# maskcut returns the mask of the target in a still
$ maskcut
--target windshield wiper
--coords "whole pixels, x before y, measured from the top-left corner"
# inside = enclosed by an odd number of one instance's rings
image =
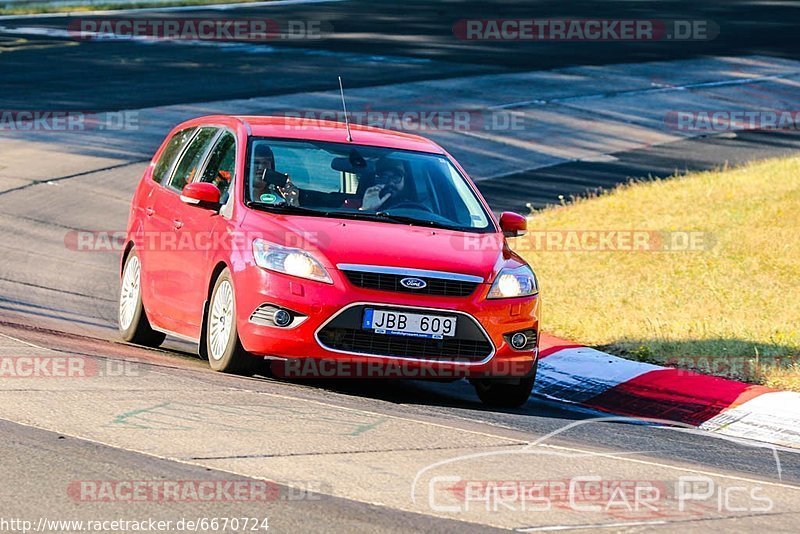
[[[332,218],[342,218],[358,220],[371,220],[396,224],[413,225],[428,226],[447,229],[453,229],[434,221],[422,220],[410,217],[399,216],[383,212],[355,211],[328,211],[319,213]]]
[[[266,204],[252,201],[248,201],[246,204],[248,208],[258,209],[263,211],[293,214],[320,216],[327,216],[328,212],[321,211],[300,206],[293,206],[285,203],[279,204]]]
[[[444,229],[453,229],[453,227],[431,220],[417,219],[417,218],[391,214],[384,211],[380,211],[373,214],[377,217],[382,219],[394,221],[398,223],[432,227]]]
[[[252,208],[274,213],[306,215],[313,216],[335,218],[385,221],[400,224],[406,224],[406,221],[398,221],[393,218],[369,212],[357,211],[359,212],[328,210],[318,210],[300,206],[294,206],[283,203],[279,204],[267,204],[250,201],[246,205]]]
[[[434,227],[444,229],[454,229],[453,227],[429,220],[423,220],[415,218],[391,214],[384,211],[378,212],[356,211],[318,210],[300,206],[294,206],[283,203],[281,204],[267,204],[251,201],[246,204],[250,208],[276,213],[305,215],[321,217],[350,219],[359,220],[373,220],[398,224],[403,224]]]

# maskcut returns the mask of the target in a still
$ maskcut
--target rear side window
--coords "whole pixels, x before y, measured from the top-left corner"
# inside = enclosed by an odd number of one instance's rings
[[[201,128],[197,134],[191,141],[178,162],[169,185],[172,188],[181,191],[185,185],[193,180],[201,165],[209,144],[215,136],[217,132],[217,128]]]
[[[204,182],[213,183],[221,191],[221,203],[224,204],[228,197],[228,191],[234,175],[236,159],[236,144],[235,137],[231,133],[225,132],[219,139],[210,153],[207,164],[202,177],[200,181]]]
[[[152,179],[159,184],[163,181],[172,166],[172,164],[182,148],[191,137],[196,128],[188,128],[173,135],[158,160],[152,174]]]

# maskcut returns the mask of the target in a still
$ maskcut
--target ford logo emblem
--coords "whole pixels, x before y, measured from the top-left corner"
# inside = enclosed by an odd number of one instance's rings
[[[403,278],[399,283],[406,288],[413,289],[421,289],[426,288],[427,284],[424,280],[417,278]]]

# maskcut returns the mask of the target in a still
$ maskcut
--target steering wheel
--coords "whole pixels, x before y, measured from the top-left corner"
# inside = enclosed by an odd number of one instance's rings
[[[399,209],[417,209],[428,212],[434,213],[431,208],[423,204],[411,201],[403,201],[399,203],[388,208],[392,210]]]

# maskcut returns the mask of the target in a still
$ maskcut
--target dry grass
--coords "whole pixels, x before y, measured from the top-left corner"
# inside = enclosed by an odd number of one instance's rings
[[[800,391],[800,367],[796,362],[800,352],[800,157],[757,162],[740,168],[692,174],[667,180],[633,183],[606,194],[534,213],[528,224],[532,234],[512,245],[532,263],[540,280],[543,303],[543,327],[546,331],[624,356]],[[699,232],[705,243],[694,251],[565,251],[533,246],[536,232],[563,230],[647,230],[659,232]]]

